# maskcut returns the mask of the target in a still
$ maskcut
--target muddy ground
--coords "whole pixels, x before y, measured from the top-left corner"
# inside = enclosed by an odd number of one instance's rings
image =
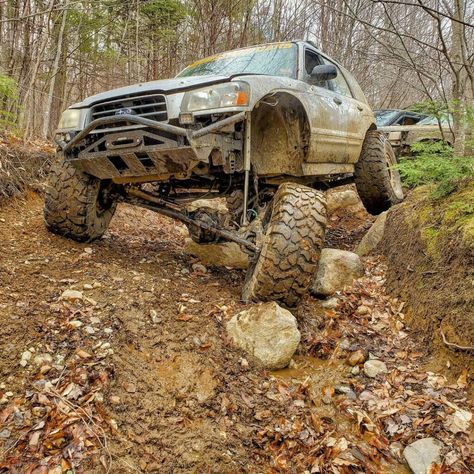
[[[193,270],[194,259],[183,253],[183,227],[153,213],[121,205],[105,238],[92,244],[79,244],[48,233],[42,222],[42,199],[32,193],[24,200],[11,201],[0,209],[0,472],[20,473],[105,472],[214,473],[328,472],[333,473],[407,473],[401,452],[409,442],[431,435],[443,441],[444,464],[437,472],[470,472],[474,467],[471,426],[458,418],[473,408],[466,396],[468,375],[466,371],[447,377],[422,370],[428,356],[404,321],[403,303],[384,294],[385,265],[379,257],[365,259],[366,275],[339,296],[339,307],[326,311],[317,300],[308,296],[296,313],[303,339],[292,367],[272,374],[259,369],[229,342],[224,329],[225,322],[245,306],[239,301],[244,272],[209,267],[206,273]],[[332,219],[327,244],[351,249],[372,222],[368,215],[350,215]],[[372,379],[363,374],[363,360],[376,357],[384,361],[388,371]]]

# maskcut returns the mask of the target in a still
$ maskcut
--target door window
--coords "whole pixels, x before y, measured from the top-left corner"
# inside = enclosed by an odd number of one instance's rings
[[[329,64],[333,64],[337,70],[337,74],[336,78],[329,81],[331,89],[335,92],[344,96],[352,97],[351,90],[339,67],[336,65],[328,61]]]
[[[324,63],[321,57],[313,51],[306,49],[304,59],[304,81],[312,85],[325,88],[330,89],[329,85],[329,81],[316,81],[311,77],[311,73],[316,65],[323,65]]]

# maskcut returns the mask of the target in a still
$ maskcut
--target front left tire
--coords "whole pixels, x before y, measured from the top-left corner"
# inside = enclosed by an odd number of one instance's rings
[[[82,172],[66,161],[62,161],[52,167],[45,194],[44,217],[47,228],[54,233],[81,242],[89,242],[100,238],[107,229],[115,212],[116,204],[111,195],[111,183],[97,178]]]
[[[262,246],[259,254],[255,256],[248,269],[242,295],[243,302],[256,301],[275,301],[287,307],[296,307],[311,285],[318,266],[320,254],[324,241],[326,222],[326,201],[323,193],[302,185],[291,183],[285,183],[278,188],[262,221],[263,233]]]

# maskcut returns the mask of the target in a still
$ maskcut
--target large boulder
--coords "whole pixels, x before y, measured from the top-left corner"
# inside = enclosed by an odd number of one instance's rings
[[[441,466],[441,451],[444,445],[438,440],[434,438],[423,438],[412,443],[404,449],[403,454],[411,470],[415,474],[426,474],[432,471],[435,465]]]
[[[201,262],[205,265],[211,265],[242,269],[246,269],[248,265],[248,255],[242,251],[239,245],[234,242],[227,242],[212,244],[198,244],[188,237],[185,241],[184,251],[189,254],[198,257]]]
[[[340,188],[342,189],[335,188],[337,189],[331,190],[326,193],[327,209],[329,215],[333,214],[340,209],[362,210],[363,206],[357,193],[355,189],[351,188]]]
[[[326,248],[322,250],[318,270],[310,291],[318,296],[328,296],[333,294],[337,291],[343,290],[345,286],[351,285],[354,280],[364,275],[364,269],[359,256],[352,252],[342,250]]]
[[[385,226],[387,218],[387,210],[379,215],[367,233],[366,233],[357,247],[356,252],[359,256],[365,256],[371,253],[378,246],[382,239],[384,234]]]
[[[286,367],[289,363],[300,342],[300,333],[297,327],[297,321],[291,313],[274,302],[258,304],[233,316],[226,326],[228,333],[236,346],[242,349],[255,359],[260,366],[272,370]]]

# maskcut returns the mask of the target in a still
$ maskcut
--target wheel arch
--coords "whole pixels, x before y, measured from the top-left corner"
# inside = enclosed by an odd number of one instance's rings
[[[303,174],[302,165],[309,153],[311,130],[307,111],[303,103],[299,98],[287,91],[276,90],[267,94],[256,102],[251,113],[251,162],[258,175],[285,174],[298,176]]]

